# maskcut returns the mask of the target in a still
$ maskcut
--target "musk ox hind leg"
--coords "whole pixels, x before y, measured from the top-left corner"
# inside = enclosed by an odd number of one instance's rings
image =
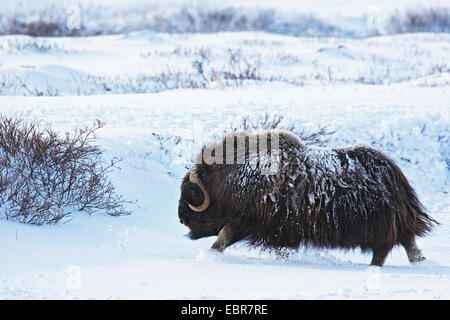
[[[219,232],[217,240],[215,241],[211,247],[212,250],[215,250],[219,252],[223,252],[225,248],[236,242],[233,235],[233,231],[232,231],[230,226],[229,225],[225,225]]]
[[[373,256],[370,265],[375,266],[383,266],[384,263],[387,256],[391,249],[391,247],[387,246],[379,246],[381,247],[374,248],[373,251]]]
[[[426,260],[426,259],[422,254],[421,250],[418,247],[415,240],[414,236],[412,236],[408,238],[400,241],[400,243],[404,248],[406,251],[410,263],[418,262]]]

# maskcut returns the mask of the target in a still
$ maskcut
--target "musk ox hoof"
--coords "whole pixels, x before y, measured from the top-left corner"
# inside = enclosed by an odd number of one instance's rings
[[[369,265],[369,267],[382,267],[383,265],[383,263],[377,263],[371,262]]]
[[[223,252],[225,248],[221,247],[218,245],[212,244],[214,245],[210,248],[210,252],[214,254],[223,253]]]
[[[418,256],[420,257],[416,257],[410,260],[410,263],[414,264],[417,263],[422,262],[428,260],[423,256]]]
[[[230,226],[226,225],[220,231],[217,239],[213,244],[211,247],[211,250],[222,252],[230,245],[233,243],[233,233]]]

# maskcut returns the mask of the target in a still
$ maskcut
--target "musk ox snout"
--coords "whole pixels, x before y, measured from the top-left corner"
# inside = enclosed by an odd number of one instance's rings
[[[205,148],[199,153],[196,163],[185,176],[182,183],[178,218],[190,229],[190,238],[195,239],[208,236],[219,235],[211,249],[222,251],[237,241],[245,241],[252,245],[274,250],[295,249],[302,245],[324,248],[341,248],[348,249],[359,248],[363,251],[373,251],[372,264],[381,266],[391,249],[397,244],[404,247],[411,262],[420,261],[424,258],[415,241],[416,237],[426,235],[437,223],[429,215],[401,170],[394,162],[378,150],[364,146],[341,148],[322,148],[306,145],[290,132],[272,130],[263,132],[235,132],[227,136],[221,141]],[[216,160],[205,161],[205,150]]]

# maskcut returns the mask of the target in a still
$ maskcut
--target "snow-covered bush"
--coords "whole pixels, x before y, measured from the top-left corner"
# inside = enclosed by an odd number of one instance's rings
[[[335,26],[327,23],[311,14],[299,13],[292,15],[284,15],[271,8],[224,6],[181,6],[177,7],[148,5],[130,6],[126,9],[103,5],[96,5],[82,6],[78,8],[82,22],[79,29],[67,27],[68,14],[66,5],[54,4],[38,8],[18,7],[0,12],[3,17],[0,21],[0,34],[23,34],[35,36],[86,36],[124,33],[139,30],[151,30],[156,32],[173,33],[208,33],[226,31],[263,31],[297,36],[301,35],[316,36],[344,35],[348,33]]]
[[[28,7],[22,7],[19,5],[11,10],[6,10],[3,12],[3,16],[0,22],[4,22],[0,26],[0,34],[23,34],[33,36],[49,36],[53,37],[58,36],[79,36],[81,32],[77,29],[69,29],[66,24],[68,18],[65,5],[54,5],[42,6],[38,8]]]
[[[364,31],[358,30],[350,25],[344,25],[334,22],[325,21],[316,14],[307,12],[303,10],[285,10],[281,8],[247,7],[227,5],[215,5],[200,3],[195,6],[189,5],[182,5],[174,6],[163,2],[147,4],[130,4],[126,7],[102,4],[98,5],[91,4],[75,6],[81,22],[77,28],[68,28],[67,23],[73,13],[65,2],[55,2],[42,6],[36,7],[17,4],[11,8],[7,7],[0,9],[0,35],[11,34],[24,34],[34,36],[88,36],[124,33],[140,30],[151,30],[156,32],[173,33],[208,33],[228,31],[236,32],[247,31],[261,31],[296,36],[306,36],[321,37],[325,36],[346,37],[379,35],[379,33],[430,32],[450,32],[450,9],[446,7],[413,8],[400,12],[387,12],[379,28],[368,29]]]
[[[203,81],[202,86],[207,87],[214,82],[218,83],[221,85],[227,84],[228,85],[240,86],[247,80],[257,81],[262,80],[271,80],[269,79],[263,79],[260,74],[261,58],[259,54],[255,53],[251,54],[243,53],[241,49],[234,49],[228,48],[226,52],[226,63],[221,65],[213,65],[210,60],[211,50],[200,50],[197,56],[192,63],[193,68],[194,68]]]
[[[191,62],[192,68],[178,70],[169,67],[157,73],[140,73],[125,75],[110,76],[94,75],[87,75],[77,80],[81,86],[88,84],[84,89],[80,89],[79,94],[87,95],[91,94],[102,93],[124,94],[131,93],[152,93],[175,89],[191,89],[208,88],[214,86],[223,86],[238,87],[243,85],[249,81],[284,81],[281,79],[274,79],[270,77],[263,78],[260,73],[261,64],[259,55],[246,57],[240,50],[233,50],[229,49],[226,54],[226,58],[225,62],[217,62],[213,64],[209,59],[210,51],[200,50]],[[27,90],[24,94],[29,95],[31,90]],[[24,87],[20,83],[18,87]]]
[[[33,38],[29,39],[23,39],[14,37],[14,38],[8,39],[5,48],[10,52],[18,52],[25,53],[25,52],[42,53],[55,52],[68,54],[70,51],[66,49],[58,43]]]
[[[247,130],[266,130],[279,129],[291,131],[295,134],[307,145],[324,146],[326,145],[331,135],[333,135],[337,130],[332,130],[327,126],[320,126],[315,130],[311,131],[301,127],[298,122],[289,121],[285,119],[285,115],[280,113],[266,113],[262,115],[252,116],[246,115],[241,118],[241,124],[231,128],[231,131]]]
[[[418,8],[405,10],[404,12],[397,12],[390,16],[386,28],[387,32],[395,34],[397,33],[418,32],[450,32],[450,8],[444,7],[428,7],[423,8]]]
[[[8,219],[36,225],[49,224],[54,224],[69,216],[72,210],[84,211],[90,214],[97,210],[102,210],[113,216],[129,214],[122,206],[127,202],[120,196],[116,194],[114,186],[107,176],[119,160],[113,158],[107,165],[102,158],[103,151],[93,143],[97,138],[96,133],[103,125],[98,119],[94,126],[75,129],[72,134],[67,133],[62,137],[48,127],[41,128],[37,122],[27,121],[14,117],[2,117],[0,119],[0,217]]]
[[[282,8],[262,7],[258,6],[248,7],[202,3],[195,5],[183,5],[173,6],[164,2],[147,4],[130,4],[126,7],[102,4],[75,5],[77,16],[81,23],[75,28],[69,28],[67,24],[74,14],[66,2],[55,2],[42,6],[36,7],[17,4],[11,8],[7,7],[0,9],[0,35],[23,34],[34,36],[88,36],[125,33],[140,30],[148,30],[167,33],[208,33],[230,31],[234,32],[249,31],[259,31],[296,36],[309,36],[316,37],[330,36],[339,37],[372,36],[381,33],[430,32],[450,32],[450,10],[446,7],[414,8],[401,12],[392,12],[386,13],[379,27],[362,31],[356,29],[349,24],[345,25],[334,22],[325,21],[316,14],[307,12],[303,10],[286,10]]]

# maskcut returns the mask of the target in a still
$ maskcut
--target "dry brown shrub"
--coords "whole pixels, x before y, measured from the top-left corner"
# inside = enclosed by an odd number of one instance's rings
[[[268,130],[279,129],[291,131],[295,134],[307,145],[326,146],[329,141],[329,139],[337,130],[332,130],[327,126],[319,126],[315,131],[308,131],[298,125],[300,124],[285,120],[285,115],[280,113],[272,114],[266,113],[257,117],[243,116],[240,124],[238,127],[232,128],[232,131],[242,130],[246,131],[259,130]]]
[[[116,216],[130,214],[122,207],[126,203],[130,203],[116,194],[114,186],[107,175],[116,165],[119,159],[112,159],[107,165],[103,159],[103,151],[92,143],[98,139],[95,132],[103,127],[103,123],[98,119],[94,125],[76,129],[72,132],[61,136],[48,127],[41,128],[37,121],[26,121],[16,117],[0,116],[0,217],[8,219],[36,225],[49,224],[55,224],[70,215],[73,210],[85,211],[90,214],[98,210],[106,211],[109,215]]]

